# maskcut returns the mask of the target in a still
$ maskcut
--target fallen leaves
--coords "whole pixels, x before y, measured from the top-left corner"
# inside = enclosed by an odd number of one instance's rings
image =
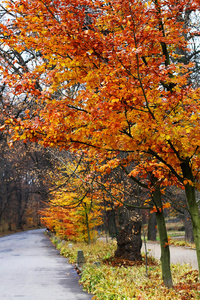
[[[108,299],[119,300],[131,299],[154,300],[162,300],[166,299],[171,300],[179,300],[200,299],[200,284],[198,281],[198,271],[192,269],[187,265],[172,265],[172,269],[174,281],[174,287],[171,289],[166,288],[162,282],[161,267],[160,262],[148,256],[147,267],[148,265],[148,277],[146,276],[144,256],[142,261],[138,262],[134,262],[114,257],[114,252],[116,248],[116,243],[112,243],[98,242],[94,243],[89,246],[82,243],[75,243],[72,248],[68,247],[68,243],[64,243],[63,245],[61,241],[58,247],[63,255],[69,258],[72,263],[76,263],[76,257],[78,249],[82,249],[86,258],[86,263],[82,271],[80,281],[83,286],[83,288],[94,295],[93,299],[100,300]],[[93,263],[98,261],[101,262],[101,266],[97,267]],[[110,257],[106,259],[102,259],[109,254],[110,252]]]

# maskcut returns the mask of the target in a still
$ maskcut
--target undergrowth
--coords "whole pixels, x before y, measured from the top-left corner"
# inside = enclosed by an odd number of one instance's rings
[[[93,299],[98,300],[130,300],[132,299],[143,300],[149,299],[154,300],[177,299],[181,300],[196,299],[200,299],[200,285],[198,282],[198,272],[187,265],[172,265],[171,269],[173,278],[174,285],[174,289],[168,289],[163,285],[161,273],[161,267],[159,262],[151,258],[148,259],[148,276],[146,276],[145,258],[140,264],[114,258],[114,253],[116,249],[116,242],[107,243],[98,241],[96,243],[89,245],[82,243],[76,243],[69,245],[70,243],[53,238],[52,241],[60,251],[61,254],[68,258],[70,263],[76,263],[77,251],[79,250],[83,250],[86,261],[82,270],[80,282],[83,286],[84,290],[92,294],[94,294]],[[101,263],[100,267],[96,266],[93,262],[99,262]]]

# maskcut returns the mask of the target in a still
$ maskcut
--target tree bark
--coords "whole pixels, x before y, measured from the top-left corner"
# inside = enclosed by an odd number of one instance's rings
[[[157,222],[156,221],[156,213],[154,212],[149,214],[148,227],[148,232],[147,239],[151,241],[156,241],[156,231],[157,233],[156,226]]]
[[[90,245],[91,241],[90,235],[89,222],[88,216],[87,212],[85,212],[86,222],[87,229],[88,241],[88,245]]]
[[[154,202],[157,209],[156,216],[157,223],[159,236],[160,240],[161,254],[161,256],[162,274],[164,285],[170,288],[174,285],[173,284],[170,266],[170,253],[168,241],[167,233],[164,215],[163,211],[162,206],[161,194],[159,186],[156,186],[156,188],[152,195],[153,199]]]
[[[182,171],[185,179],[187,179],[191,181],[191,183],[187,183],[185,186],[185,191],[188,204],[191,217],[192,221],[193,229],[194,240],[196,247],[197,258],[198,264],[199,274],[200,272],[200,216],[195,193],[195,188],[192,183],[194,183],[194,180],[191,167],[188,161],[181,163],[181,165]]]
[[[113,238],[113,237],[117,237],[117,233],[116,220],[115,211],[112,207],[112,210],[106,211],[107,223],[108,230],[109,232],[109,236]]]
[[[185,241],[189,242],[190,243],[194,243],[194,240],[193,229],[191,217],[188,211],[186,209],[184,212],[184,219],[185,235]]]
[[[117,236],[117,249],[115,253],[115,257],[119,257],[132,261],[139,261],[142,259],[141,252],[142,241],[141,238],[141,231],[142,223],[140,215],[134,210],[129,210],[124,206],[120,208],[119,215],[119,233]]]

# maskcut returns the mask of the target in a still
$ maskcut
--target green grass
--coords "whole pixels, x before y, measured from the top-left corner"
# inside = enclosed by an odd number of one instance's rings
[[[107,243],[99,241],[91,245],[87,245],[83,243],[74,243],[71,249],[68,242],[61,242],[54,238],[53,242],[60,251],[61,254],[69,258],[70,263],[76,263],[77,250],[83,250],[86,262],[83,268],[80,282],[83,286],[83,289],[90,293],[94,294],[93,299],[106,300],[127,300],[136,299],[144,300],[149,299],[153,300],[176,299],[182,300],[187,299],[200,299],[200,285],[198,282],[198,272],[193,270],[187,265],[172,265],[172,273],[174,285],[174,289],[167,289],[163,284],[162,280],[160,263],[152,263],[152,260],[148,268],[148,278],[146,275],[145,263],[128,266],[126,261],[120,264],[115,264],[115,259],[113,258],[116,247],[116,242]],[[93,264],[98,261],[102,264],[99,268]],[[107,262],[105,265],[105,260],[107,257]]]
[[[177,237],[182,236],[184,240],[185,232],[186,231],[178,231],[172,230],[168,230],[168,235],[171,237]]]

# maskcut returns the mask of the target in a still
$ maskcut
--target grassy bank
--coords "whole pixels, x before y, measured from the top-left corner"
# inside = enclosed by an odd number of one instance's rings
[[[69,246],[69,242],[60,242],[57,238],[53,238],[52,241],[60,251],[61,254],[68,258],[70,263],[76,263],[77,251],[79,250],[83,250],[86,262],[82,271],[80,282],[85,290],[90,293],[94,294],[93,299],[112,300],[125,300],[136,299],[144,300],[149,299],[154,300],[175,299],[179,299],[183,300],[188,299],[200,299],[200,285],[198,282],[198,272],[193,270],[187,265],[172,265],[172,273],[174,284],[174,288],[169,290],[163,285],[161,275],[161,267],[159,262],[151,258],[148,258],[147,274],[146,275],[145,257],[141,263],[135,263],[124,260],[114,259],[114,252],[116,248],[116,243],[114,242],[107,243],[99,241],[91,245],[87,245],[83,243],[77,243]],[[99,262],[101,263],[100,267],[97,267],[93,262]]]

